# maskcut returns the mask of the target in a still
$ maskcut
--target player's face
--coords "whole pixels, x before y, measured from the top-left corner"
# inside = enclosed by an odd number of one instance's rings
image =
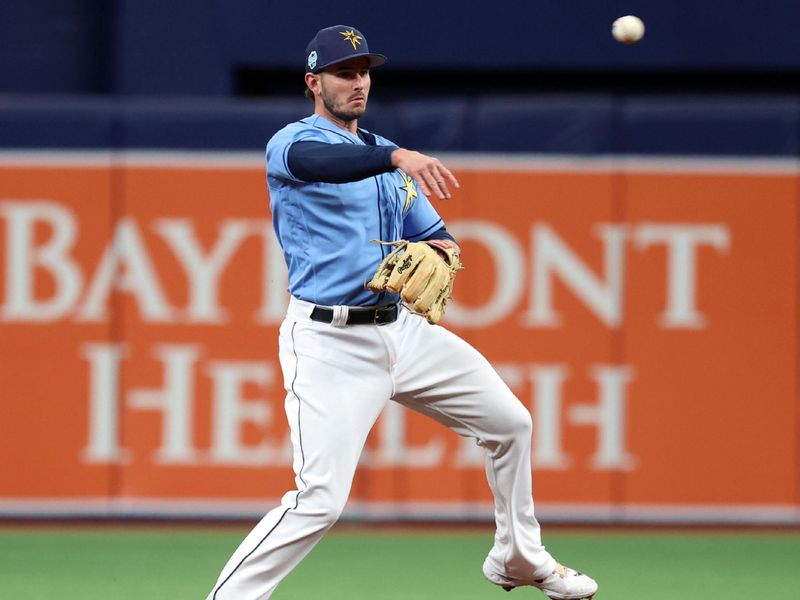
[[[359,119],[365,112],[371,83],[369,69],[369,60],[363,56],[334,65],[320,74],[320,94],[326,110],[335,117],[345,122],[349,122]]]

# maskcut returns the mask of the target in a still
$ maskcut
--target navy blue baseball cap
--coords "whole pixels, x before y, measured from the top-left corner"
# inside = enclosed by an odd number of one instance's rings
[[[363,34],[353,27],[342,25],[336,25],[319,31],[307,46],[306,51],[306,72],[317,73],[330,66],[357,57],[365,56],[369,58],[369,67],[375,67],[384,64],[388,58],[383,55],[369,52],[367,41]]]

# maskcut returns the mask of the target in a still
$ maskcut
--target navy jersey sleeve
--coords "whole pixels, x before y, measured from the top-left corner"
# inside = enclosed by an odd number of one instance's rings
[[[272,137],[268,143],[266,155],[267,161],[267,177],[277,183],[283,182],[300,181],[291,171],[288,165],[288,151],[296,142],[312,141],[322,143],[327,141],[324,131],[313,128],[302,122],[298,122],[290,125],[281,130]]]
[[[287,166],[292,175],[300,180],[311,182],[342,183],[357,181],[382,173],[394,170],[391,161],[391,155],[397,146],[358,145],[345,143],[336,144],[314,141],[297,141],[289,147],[287,155]]]
[[[448,232],[444,226],[441,227],[429,235],[424,238],[425,241],[430,240],[449,240],[457,244],[457,242],[454,237]]]

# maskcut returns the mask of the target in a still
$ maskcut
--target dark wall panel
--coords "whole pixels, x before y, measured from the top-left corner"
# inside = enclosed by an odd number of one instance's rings
[[[344,3],[292,3],[261,0],[28,0],[0,3],[0,92],[102,92],[130,94],[230,95],[236,93],[238,72],[249,70],[302,74],[305,45],[319,28],[335,24],[355,25],[367,35],[371,48],[390,56],[386,69],[409,74],[409,94],[425,92],[413,86],[414,72],[528,72],[532,71],[669,73],[715,71],[752,74],[779,73],[800,77],[800,44],[796,43],[800,22],[800,9],[795,0],[743,0],[733,3],[722,0],[656,2],[652,0],[496,1],[481,4],[446,1],[409,0],[402,4],[361,0]],[[609,34],[613,18],[629,12],[643,17],[648,30],[642,42],[632,47],[618,45]]]
[[[112,75],[110,70],[114,49],[111,33],[115,0],[29,0],[19,1],[7,0],[0,3],[0,92],[58,92],[69,93],[110,91]]]

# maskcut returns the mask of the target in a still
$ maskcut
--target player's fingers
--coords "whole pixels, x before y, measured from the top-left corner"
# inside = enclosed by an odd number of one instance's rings
[[[431,189],[426,182],[422,174],[415,175],[417,176],[411,175],[418,183],[423,192],[427,197],[432,195]]]
[[[448,185],[448,173],[446,169],[439,164],[436,176],[437,184],[444,194],[447,199],[449,199],[452,197]],[[457,188],[457,180],[455,183]]]
[[[428,185],[440,199],[450,198],[450,194],[443,179],[436,174],[429,171],[424,171],[424,178]]]
[[[456,188],[460,188],[460,184],[451,171],[444,166],[440,161],[436,160],[433,164],[434,176],[437,182],[437,186],[442,190],[446,198],[452,198],[448,187],[448,182]]]
[[[434,159],[430,164],[426,174],[429,184],[433,187],[435,192],[440,199],[450,199],[451,195],[447,185],[446,175],[445,171],[447,171],[444,167],[438,160]]]
[[[452,183],[455,188],[460,188],[460,185],[457,179],[449,169],[440,164],[439,166],[440,170],[444,177]]]
[[[446,199],[451,199],[451,194],[444,179],[439,179],[441,180],[437,180],[437,185],[440,191]]]

